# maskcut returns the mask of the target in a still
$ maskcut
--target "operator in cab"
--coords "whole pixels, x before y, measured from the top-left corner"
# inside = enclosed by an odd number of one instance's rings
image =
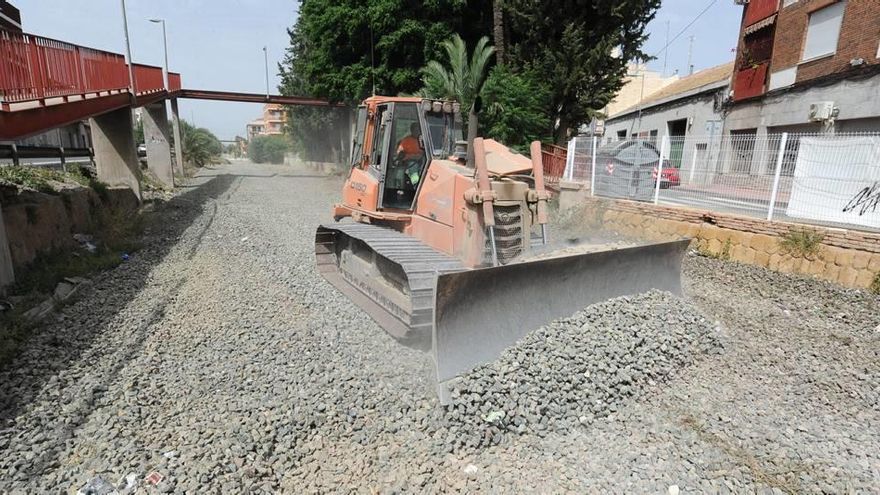
[[[404,175],[409,179],[409,183],[415,190],[420,180],[420,175],[425,155],[420,141],[421,131],[419,122],[413,122],[410,126],[410,133],[398,142],[396,160],[404,169]]]

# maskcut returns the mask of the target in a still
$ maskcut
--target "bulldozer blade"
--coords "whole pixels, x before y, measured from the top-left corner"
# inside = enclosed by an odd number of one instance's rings
[[[449,403],[445,382],[484,363],[494,360],[506,349],[528,333],[557,318],[568,316],[591,304],[615,297],[643,293],[655,288],[681,295],[681,264],[690,239],[517,263],[503,266],[441,274],[436,279],[434,325],[432,331],[432,343],[441,403]]]

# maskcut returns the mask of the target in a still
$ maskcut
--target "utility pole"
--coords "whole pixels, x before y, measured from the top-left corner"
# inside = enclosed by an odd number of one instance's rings
[[[267,46],[263,47],[264,54],[265,70],[266,92],[266,97],[268,101],[270,95],[269,84],[269,78],[268,59],[268,55]]]
[[[664,56],[663,64],[662,77],[666,77],[668,55],[669,37],[670,23],[667,19],[666,24],[666,39],[664,48],[663,52],[664,52],[663,58]]]
[[[132,101],[134,101],[137,93],[134,74],[133,71],[133,65],[130,44],[125,0],[121,0],[122,13],[123,19],[125,39],[127,59]]]
[[[690,35],[689,38],[688,62],[688,75],[692,75],[694,71],[694,66],[692,62],[693,48],[693,44],[695,37],[694,35]]]

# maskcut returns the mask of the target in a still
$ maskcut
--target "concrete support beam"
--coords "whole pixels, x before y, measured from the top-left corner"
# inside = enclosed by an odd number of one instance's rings
[[[164,100],[143,107],[142,118],[148,168],[164,186],[174,188],[174,181],[171,151],[171,129],[168,123],[167,111]]]
[[[98,176],[98,179],[112,187],[129,187],[137,198],[141,200],[140,173],[132,119],[132,112],[130,107],[125,107],[90,119],[94,153]]]
[[[5,294],[5,289],[14,282],[14,270],[6,233],[5,224],[3,220],[2,207],[0,207],[0,294]]]
[[[170,101],[172,113],[172,121],[174,141],[174,147],[175,151],[174,156],[174,172],[181,177],[184,177],[183,155],[182,151],[183,145],[181,138],[179,112],[177,98],[171,98]]]

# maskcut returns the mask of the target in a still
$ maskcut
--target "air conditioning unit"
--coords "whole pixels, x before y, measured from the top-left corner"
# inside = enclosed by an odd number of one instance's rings
[[[823,121],[832,118],[834,110],[834,102],[830,101],[826,101],[822,102],[818,102],[810,105],[809,118],[812,121]]]

